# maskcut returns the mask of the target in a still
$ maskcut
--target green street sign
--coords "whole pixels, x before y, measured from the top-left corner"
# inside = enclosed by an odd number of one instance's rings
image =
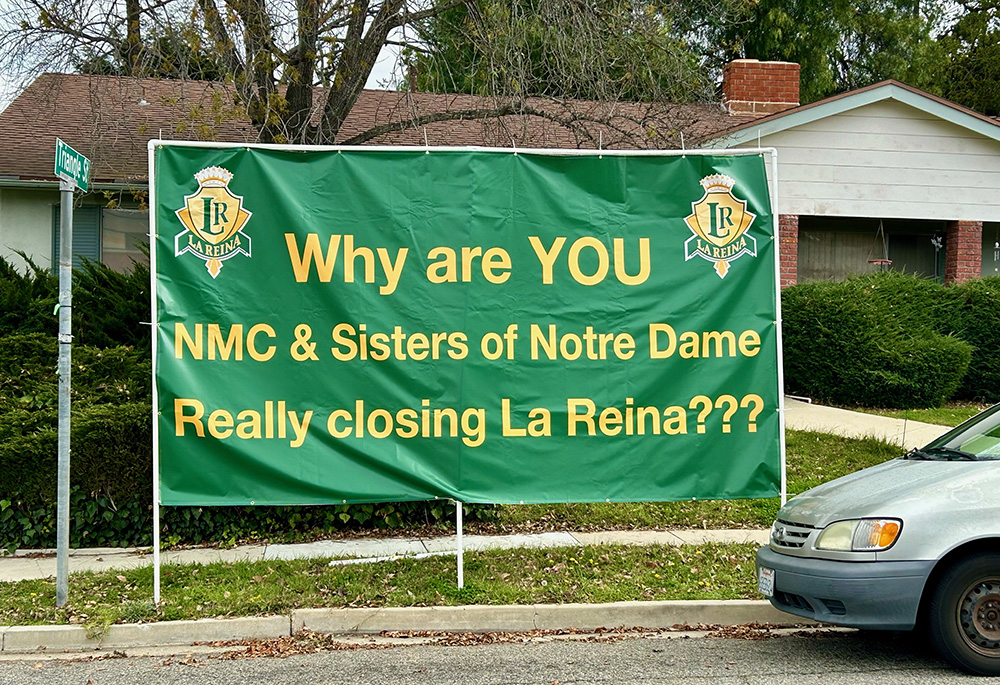
[[[73,183],[83,191],[89,191],[88,181],[91,162],[88,158],[78,152],[58,138],[55,157],[55,173],[59,178]]]

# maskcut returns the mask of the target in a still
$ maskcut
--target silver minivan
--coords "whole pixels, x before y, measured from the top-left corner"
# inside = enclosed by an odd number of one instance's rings
[[[772,527],[769,544],[757,553],[758,587],[775,608],[820,622],[869,629],[902,630],[925,629],[944,658],[959,668],[978,675],[1000,675],[1000,408],[997,404],[925,446],[880,465],[831,481],[792,498],[780,511]]]

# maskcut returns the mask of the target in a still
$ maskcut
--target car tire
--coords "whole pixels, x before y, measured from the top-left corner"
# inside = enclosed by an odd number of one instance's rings
[[[958,668],[973,674],[991,676],[1000,675],[1000,553],[979,553],[961,559],[948,568],[933,589],[928,614],[928,627],[931,640],[941,655],[950,663]]]

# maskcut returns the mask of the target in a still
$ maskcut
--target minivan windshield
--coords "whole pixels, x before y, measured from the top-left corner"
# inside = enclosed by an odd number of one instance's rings
[[[989,461],[1000,459],[1000,403],[970,419],[922,448],[912,450],[904,456],[905,459]]]

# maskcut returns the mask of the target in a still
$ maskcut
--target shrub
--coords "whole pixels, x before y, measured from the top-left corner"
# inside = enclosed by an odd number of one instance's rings
[[[150,291],[150,274],[147,266],[138,262],[126,273],[116,272],[102,263],[85,260],[84,265],[73,273],[73,309],[72,330],[75,343],[100,347],[131,346],[148,353],[151,338]],[[58,297],[58,276],[39,266],[22,253],[18,253],[27,264],[23,272],[4,259],[0,258],[0,338],[12,334],[43,333],[54,338],[58,331],[58,318],[54,312]]]
[[[990,277],[980,280],[970,281],[956,288],[959,298],[952,325],[955,334],[973,346],[972,360],[958,392],[959,396],[973,400],[1000,401],[1000,277]]]
[[[130,346],[148,354],[151,346],[150,271],[144,263],[135,263],[130,271],[123,273],[115,271],[101,263],[86,260],[81,268],[74,272],[73,332],[77,341],[83,344],[99,347]]]
[[[955,310],[957,293],[929,280],[892,272],[853,278],[841,283],[823,282],[793,286],[783,291],[784,351],[786,390],[836,404],[906,408],[938,406],[954,393],[969,365],[971,346],[959,338],[942,333]]]
[[[27,265],[23,273],[6,260],[0,257],[0,339],[14,333],[46,333],[52,336],[57,334],[57,320],[53,313],[55,305],[58,300],[58,279],[47,270],[40,268],[23,253],[19,253]]]

